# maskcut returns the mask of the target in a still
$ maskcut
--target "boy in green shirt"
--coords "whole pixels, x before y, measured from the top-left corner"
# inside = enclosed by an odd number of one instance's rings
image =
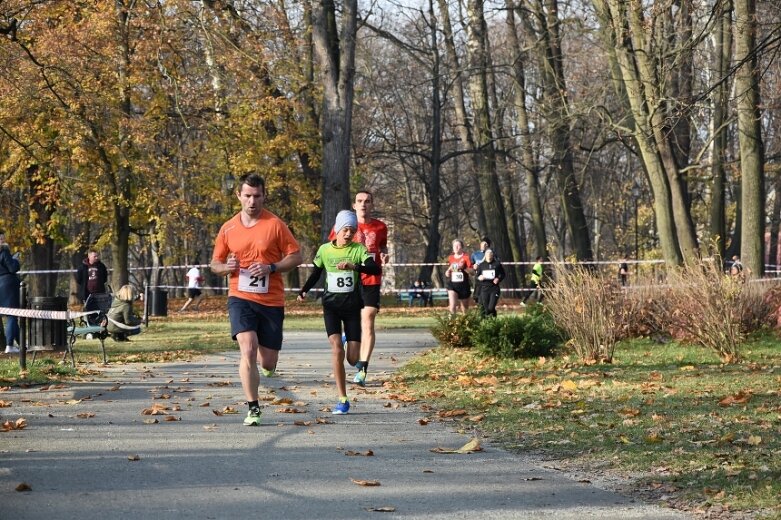
[[[340,400],[331,412],[336,415],[348,413],[350,406],[346,391],[346,380],[344,364],[345,354],[348,362],[353,366],[359,361],[361,340],[361,310],[363,306],[360,288],[361,278],[359,273],[380,274],[380,268],[369,254],[365,245],[351,241],[358,225],[356,214],[351,211],[343,210],[337,215],[334,230],[337,238],[320,246],[313,261],[315,268],[299,293],[298,301],[303,301],[308,291],[317,283],[324,271],[326,276],[322,300],[325,326],[331,348],[333,372]],[[347,340],[346,354],[341,338],[343,329]]]

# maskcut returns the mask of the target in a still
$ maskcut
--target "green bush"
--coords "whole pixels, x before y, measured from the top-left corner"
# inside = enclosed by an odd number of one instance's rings
[[[474,346],[473,339],[475,332],[478,328],[483,318],[478,310],[471,310],[464,314],[454,314],[446,313],[436,317],[436,323],[431,329],[432,334],[438,341],[440,345],[452,348],[471,348]]]
[[[551,356],[563,340],[563,334],[555,325],[549,313],[534,308],[541,307],[536,305],[525,314],[521,316],[504,316],[496,318],[489,318],[482,321],[473,338],[474,346],[487,355],[504,358],[528,358],[542,356]]]

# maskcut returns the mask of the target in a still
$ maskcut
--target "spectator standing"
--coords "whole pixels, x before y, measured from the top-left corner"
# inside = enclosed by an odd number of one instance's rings
[[[446,282],[446,287],[448,291],[448,308],[451,314],[455,314],[458,305],[465,314],[469,307],[469,298],[471,293],[471,289],[469,281],[469,275],[473,267],[469,256],[463,251],[464,245],[460,239],[455,239],[452,243],[452,248],[453,252],[448,256],[448,267],[445,272]]]
[[[532,290],[520,304],[525,307],[527,301],[533,296],[538,304],[543,299],[541,288],[544,273],[543,262],[543,256],[538,256],[535,261],[535,263],[532,268],[531,281]]]
[[[106,292],[106,284],[108,280],[108,272],[106,267],[100,259],[100,255],[98,251],[94,249],[89,249],[87,256],[77,270],[76,278],[79,289],[79,298],[85,303],[91,294]]]
[[[180,310],[180,312],[184,312],[188,307],[188,306],[194,302],[194,308],[197,312],[202,298],[202,292],[201,290],[204,279],[201,275],[199,267],[195,265],[190,268],[186,274],[188,299],[187,300]]]
[[[236,194],[241,204],[241,211],[223,224],[216,238],[210,268],[216,275],[229,275],[228,307],[232,339],[238,342],[240,353],[239,374],[249,409],[244,425],[259,426],[261,414],[258,397],[260,377],[257,364],[260,358],[262,374],[268,378],[274,375],[282,343],[285,299],[282,273],[295,269],[302,261],[299,245],[285,223],[278,217],[265,209],[266,192],[264,179],[255,173],[241,176]]]
[[[320,246],[313,261],[315,268],[299,293],[298,301],[303,301],[308,291],[317,283],[324,271],[326,276],[322,299],[324,323],[331,350],[332,369],[339,396],[339,400],[332,410],[332,414],[339,415],[348,413],[350,405],[346,390],[345,357],[351,365],[356,366],[359,361],[363,341],[362,326],[362,309],[364,305],[361,294],[362,274],[378,274],[380,269],[364,245],[354,241],[354,236],[359,224],[355,213],[344,209],[337,215],[333,230],[337,238]],[[343,330],[346,341],[346,349],[343,343],[342,336]]]
[[[0,307],[15,308],[19,308],[20,304],[19,299],[19,293],[20,281],[17,274],[20,269],[19,253],[11,254],[10,247],[6,240],[6,236],[4,231],[0,230]],[[6,316],[4,333],[6,342],[5,354],[14,354],[19,353],[19,331],[18,320],[16,316]]]
[[[620,285],[623,287],[627,286],[628,282],[628,278],[629,270],[627,261],[624,255],[619,260],[619,271],[618,273]]]
[[[358,222],[357,229],[352,238],[353,241],[364,245],[376,264],[380,266],[380,272],[375,274],[361,273],[361,294],[363,301],[363,307],[361,311],[361,326],[362,330],[360,358],[356,366],[357,372],[352,380],[356,383],[364,387],[367,375],[369,363],[376,342],[375,321],[380,309],[380,291],[382,280],[382,265],[387,264],[389,259],[387,247],[388,232],[386,224],[372,216],[374,208],[374,201],[373,194],[366,190],[360,190],[355,196],[353,207]],[[328,240],[336,239],[333,228]]]
[[[493,250],[489,248],[485,250],[484,258],[481,263],[476,266],[476,287],[480,288],[478,292],[479,296],[479,304],[483,313],[487,316],[497,316],[496,308],[500,293],[500,285],[505,277],[505,271],[502,265],[495,257]]]
[[[130,341],[127,336],[139,334],[141,330],[140,326],[141,320],[139,316],[133,311],[133,302],[138,299],[138,294],[132,285],[123,285],[116,294],[107,315],[109,319],[107,329],[114,340],[119,342]],[[132,329],[123,328],[119,324],[134,328]]]

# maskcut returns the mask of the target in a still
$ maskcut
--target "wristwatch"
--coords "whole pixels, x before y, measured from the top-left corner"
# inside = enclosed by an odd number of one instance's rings
[[[277,269],[277,267],[275,263],[271,263],[269,266],[270,273],[275,273]]]

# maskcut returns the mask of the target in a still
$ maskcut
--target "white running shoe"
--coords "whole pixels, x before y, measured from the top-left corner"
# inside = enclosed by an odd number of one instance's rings
[[[16,346],[8,345],[5,350],[5,354],[16,354],[20,352],[19,348]]]

